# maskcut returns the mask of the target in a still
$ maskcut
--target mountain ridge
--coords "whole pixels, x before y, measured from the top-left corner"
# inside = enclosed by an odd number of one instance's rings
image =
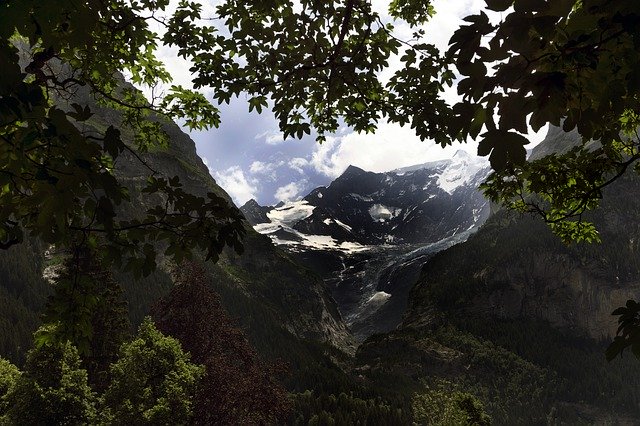
[[[240,209],[259,232],[273,236],[276,243],[285,244],[284,240],[275,236],[274,232],[279,232],[281,237],[287,233],[293,246],[307,235],[326,236],[335,240],[333,248],[339,249],[342,242],[354,243],[361,246],[387,244],[418,243],[433,243],[484,221],[488,215],[488,203],[477,189],[478,185],[490,171],[485,160],[477,160],[464,151],[459,151],[452,159],[436,161],[380,173],[370,172],[352,165],[326,187],[318,187],[297,201],[289,201],[280,207],[262,206],[251,200],[246,203]],[[298,216],[287,215],[284,211],[300,211]]]
[[[640,177],[628,175],[605,190],[601,207],[588,215],[602,233],[602,244],[564,245],[539,218],[499,209],[467,240],[437,253],[425,262],[409,295],[407,309],[398,328],[384,335],[371,336],[358,347],[357,366],[369,376],[406,377],[410,383],[430,382],[442,379],[461,384],[471,392],[481,396],[495,424],[637,424],[640,420],[637,409],[640,399],[636,390],[640,382],[640,366],[633,356],[607,363],[604,354],[607,340],[615,333],[616,323],[610,312],[640,292],[640,227],[634,219],[640,212],[640,201],[627,195],[640,193]],[[535,153],[539,155],[550,154],[559,138],[561,150],[581,142],[574,135],[552,128]]]

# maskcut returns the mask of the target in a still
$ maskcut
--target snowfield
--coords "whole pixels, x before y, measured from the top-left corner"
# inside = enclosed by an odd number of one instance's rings
[[[374,221],[383,222],[391,219],[397,216],[401,211],[401,209],[394,207],[390,207],[380,204],[375,204],[370,207],[368,211],[370,216]]]
[[[311,235],[303,233],[293,228],[293,225],[300,220],[307,218],[313,213],[315,207],[310,205],[305,200],[286,202],[283,206],[274,209],[266,215],[272,222],[258,224],[253,227],[259,233],[269,236],[276,245],[285,245],[291,248],[327,250],[336,250],[348,253],[351,253],[369,250],[371,247],[352,242],[339,242],[330,236],[320,235]],[[274,234],[282,230],[293,237],[290,239],[284,239]],[[350,231],[351,227],[339,221],[334,222]],[[325,224],[330,224],[331,219],[326,219]]]
[[[440,175],[438,179],[438,185],[445,191],[451,194],[459,187],[470,183],[480,171],[488,167],[488,162],[486,158],[482,157],[472,156],[465,151],[458,150],[453,157],[451,162]]]

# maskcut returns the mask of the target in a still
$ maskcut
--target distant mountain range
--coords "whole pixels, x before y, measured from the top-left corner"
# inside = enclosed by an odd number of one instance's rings
[[[459,150],[452,159],[427,163],[382,173],[368,172],[350,165],[343,174],[326,187],[316,188],[301,200],[283,203],[273,206],[260,206],[255,200],[251,200],[241,207],[241,211],[258,232],[270,236],[274,242],[294,250],[317,249],[339,250],[352,252],[364,250],[367,246],[433,243],[469,229],[484,222],[489,214],[489,204],[476,187],[488,175],[489,169],[486,161]]]

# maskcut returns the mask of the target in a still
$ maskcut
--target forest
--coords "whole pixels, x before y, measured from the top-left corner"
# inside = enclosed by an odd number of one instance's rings
[[[212,2],[156,0],[3,0],[0,7],[0,425],[61,424],[351,425],[630,424],[640,421],[640,304],[635,302],[640,274],[637,194],[640,151],[640,9],[635,0],[484,0],[482,10],[466,15],[442,52],[432,42],[424,26],[439,10],[430,0],[395,0],[383,3],[391,22],[382,19],[378,3],[365,0]],[[356,344],[323,277],[250,225],[224,189],[217,184],[186,131],[219,128],[222,105],[245,99],[249,111],[274,115],[284,139],[310,136],[321,144],[344,128],[371,135],[385,122],[408,127],[425,143],[478,142],[477,155],[487,159],[491,172],[479,187],[493,208],[489,220],[466,241],[436,254],[423,265],[399,327]],[[158,53],[168,47],[190,63],[191,87],[178,86]],[[547,139],[531,151],[526,134],[551,125]],[[444,98],[452,86],[458,93],[455,103]],[[401,24],[411,29],[408,36],[394,31]]]

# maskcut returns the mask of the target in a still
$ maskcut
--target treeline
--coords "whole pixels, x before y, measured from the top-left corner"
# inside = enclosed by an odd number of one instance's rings
[[[13,424],[228,424],[408,424],[412,418],[410,399],[395,397],[385,399],[374,385],[360,382],[348,373],[349,357],[329,345],[298,339],[280,325],[267,308],[219,280],[214,285],[210,272],[196,262],[182,265],[170,274],[156,274],[145,280],[141,291],[130,284],[121,287],[122,276],[117,280],[100,266],[100,262],[85,248],[75,252],[54,254],[47,262],[57,270],[50,283],[41,282],[49,291],[49,297],[41,302],[41,314],[33,317],[34,328],[44,322],[34,334],[30,328],[20,332],[30,337],[25,343],[26,356],[0,361],[0,423]],[[227,314],[214,288],[221,290],[225,299],[250,327],[252,339],[265,348],[269,361],[265,362],[252,347],[244,333]],[[131,323],[143,313],[150,313],[134,333]],[[34,276],[46,266],[33,261]],[[165,295],[152,304],[152,296],[158,290]],[[25,311],[15,321],[23,322]],[[16,273],[25,265],[16,264]],[[4,336],[7,346],[12,341]]]
[[[490,341],[554,373],[557,379],[554,383],[557,400],[578,404],[587,403],[612,412],[633,413],[640,403],[640,364],[635,356],[627,356],[607,362],[604,355],[607,343],[570,335],[559,331],[543,321],[527,320],[495,320],[485,319],[463,320],[458,321],[460,328]]]
[[[204,270],[196,264],[186,264],[176,271],[176,284],[168,295],[160,300],[153,310],[153,317],[143,321],[136,335],[130,337],[126,307],[117,283],[99,267],[99,263],[82,251],[68,257],[54,287],[54,292],[47,305],[44,320],[57,319],[46,323],[34,334],[34,347],[28,353],[22,371],[4,359],[0,366],[0,418],[7,424],[266,424],[285,422],[289,415],[291,404],[284,389],[278,382],[279,369],[262,362],[241,331],[233,326],[212,289],[208,285]]]
[[[401,395],[410,401],[417,395],[423,394],[429,389],[436,389],[444,395],[458,392],[471,395],[478,400],[496,424],[544,424],[551,408],[548,403],[554,400],[556,376],[552,372],[538,366],[488,341],[464,332],[450,325],[427,329],[403,329],[369,339],[359,350],[357,356],[357,365],[368,379]],[[442,381],[451,384],[446,390],[441,388]]]
[[[32,335],[40,324],[39,316],[51,291],[50,286],[43,277],[43,270],[46,265],[44,256],[45,246],[33,240],[27,239],[22,243],[7,250],[0,250],[0,313],[0,354],[15,363],[23,363],[25,354],[31,345]]]
[[[192,411],[191,404],[197,381],[203,375],[203,368],[191,362],[176,340],[161,334],[150,320],[143,323],[134,338],[120,347],[117,361],[110,366],[106,388],[101,392],[90,385],[91,379],[77,348],[69,341],[51,341],[39,344],[29,351],[22,371],[4,360],[0,361],[0,422],[11,425],[30,424],[49,424],[53,425],[70,424],[187,424]]]
[[[289,424],[296,425],[404,425],[411,423],[411,413],[391,406],[380,398],[367,400],[356,397],[352,394],[341,393],[337,395],[318,392],[306,391],[306,392],[293,395],[294,412]]]

